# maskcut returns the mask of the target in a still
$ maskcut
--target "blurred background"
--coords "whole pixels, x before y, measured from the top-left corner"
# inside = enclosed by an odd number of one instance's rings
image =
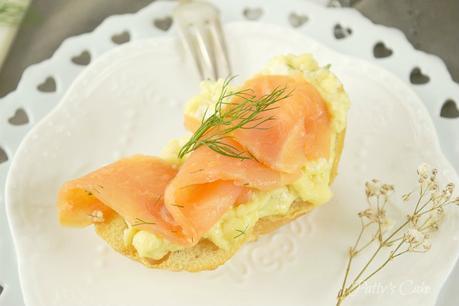
[[[12,31],[5,34],[0,27],[0,59],[7,46],[12,42],[9,52],[6,56],[0,71],[0,98],[15,89],[25,68],[32,64],[40,62],[50,57],[65,38],[92,31],[107,17],[114,14],[122,14],[135,12],[153,2],[153,0],[32,0],[14,40]],[[459,0],[325,0],[305,0],[333,6],[353,6],[375,23],[398,28],[404,32],[408,39],[416,48],[439,56],[445,61],[454,80],[459,83],[459,58],[458,54],[459,46]],[[15,19],[10,16],[16,13],[14,9],[7,8],[6,4],[16,3],[25,7],[29,4],[29,0],[0,0],[0,23],[14,23]],[[269,1],[283,1],[281,0],[265,0]]]

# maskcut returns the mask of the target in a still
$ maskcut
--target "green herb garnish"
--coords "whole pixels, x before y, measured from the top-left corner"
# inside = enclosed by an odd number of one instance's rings
[[[105,188],[101,185],[97,184],[93,187],[94,189],[94,193],[101,193],[103,190]]]
[[[160,194],[159,197],[158,195],[153,203],[153,205],[160,204],[163,198],[162,194],[161,196]]]
[[[242,151],[229,142],[232,138],[231,133],[239,129],[267,129],[261,126],[265,123],[274,120],[274,116],[259,116],[263,113],[275,108],[274,104],[290,96],[291,92],[286,93],[286,88],[275,88],[271,93],[258,98],[256,97],[251,89],[240,90],[232,92],[228,88],[230,83],[235,77],[225,79],[221,92],[217,101],[212,115],[206,118],[207,110],[203,116],[200,127],[195,132],[190,139],[181,149],[178,154],[178,158],[182,158],[187,154],[197,149],[202,146],[206,146],[210,149],[222,155],[240,159],[249,159],[254,158],[249,153]],[[236,103],[227,101],[235,97],[242,99]]]
[[[151,222],[145,221],[139,218],[137,218],[135,219],[139,222],[131,225],[132,227],[136,226],[145,225],[153,225],[157,224],[155,222]]]
[[[235,239],[236,239],[242,236],[243,235],[245,235],[248,228],[248,226],[247,224],[243,230],[239,229],[236,229],[237,234],[238,233],[237,235],[232,238]]]

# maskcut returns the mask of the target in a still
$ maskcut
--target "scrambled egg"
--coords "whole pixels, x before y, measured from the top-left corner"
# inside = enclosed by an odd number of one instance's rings
[[[350,103],[340,81],[330,72],[328,67],[320,67],[310,54],[297,56],[289,55],[277,57],[271,60],[261,72],[261,74],[293,75],[302,74],[308,82],[315,86],[325,101],[332,117],[332,133],[329,160],[323,159],[308,162],[302,169],[303,175],[291,185],[268,192],[258,192],[254,194],[249,202],[230,209],[204,236],[222,249],[230,249],[242,235],[251,231],[259,219],[268,216],[287,214],[293,202],[298,199],[309,202],[314,205],[320,205],[328,201],[332,195],[329,185],[331,172],[335,156],[336,137],[346,126],[346,116]],[[132,244],[140,256],[155,259],[160,259],[169,252],[179,250],[183,248],[149,232],[136,230],[130,227],[125,231],[124,241],[127,245]],[[224,82],[220,80],[216,82],[205,81],[201,85],[201,93],[189,101],[185,109],[185,114],[200,120],[206,113],[206,109],[211,109],[218,97]],[[186,138],[172,140],[162,153],[163,157],[173,162],[178,162],[177,154],[181,147],[187,140]]]

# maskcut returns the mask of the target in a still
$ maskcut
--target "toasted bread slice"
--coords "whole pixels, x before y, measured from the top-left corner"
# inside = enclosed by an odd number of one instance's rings
[[[125,245],[124,240],[124,231],[127,227],[125,221],[119,216],[95,225],[97,233],[114,249],[122,254],[131,258],[143,264],[148,267],[176,271],[180,271],[184,270],[192,272],[196,272],[206,270],[212,270],[221,265],[234,255],[241,246],[246,242],[256,240],[261,235],[269,233],[289,222],[310,211],[314,206],[309,203],[300,201],[295,201],[287,214],[280,216],[271,216],[260,219],[255,226],[252,232],[237,240],[240,242],[228,250],[220,249],[207,239],[203,239],[193,247],[186,249],[169,253],[160,260],[156,260],[140,257],[135,249],[132,245]],[[330,184],[336,176],[339,161],[344,143],[345,131],[339,134],[337,138],[335,158],[331,174]]]

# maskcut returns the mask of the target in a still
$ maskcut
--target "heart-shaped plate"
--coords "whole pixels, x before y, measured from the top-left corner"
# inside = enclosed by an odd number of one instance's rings
[[[457,174],[441,152],[432,122],[422,103],[409,87],[393,75],[367,62],[341,55],[292,30],[271,25],[242,22],[228,25],[225,29],[234,70],[240,82],[259,70],[268,59],[279,54],[308,52],[314,54],[321,65],[331,64],[331,68],[343,82],[353,103],[349,116],[348,132],[339,175],[333,187],[334,197],[331,202],[259,241],[245,245],[229,262],[215,271],[191,274],[151,270],[114,252],[89,228],[82,230],[64,228],[58,225],[55,204],[57,190],[63,182],[124,156],[137,153],[157,154],[170,138],[182,135],[182,110],[184,101],[198,92],[198,80],[194,69],[176,37],[166,37],[128,43],[98,58],[78,77],[57,107],[27,135],[17,152],[9,172],[6,195],[8,215],[14,238],[25,301],[28,306],[93,305],[233,305],[333,305],[343,276],[347,249],[354,239],[360,225],[355,213],[366,207],[362,191],[364,181],[376,177],[394,183],[400,192],[410,190],[416,183],[415,169],[423,161],[440,168],[442,177],[459,185]],[[459,241],[457,222],[459,215],[453,212],[433,240],[432,250],[424,255],[411,254],[401,258],[379,274],[374,281],[399,288],[408,281],[428,287],[429,291],[417,292],[396,291],[392,294],[367,294],[362,291],[351,297],[353,305],[433,305],[442,285],[458,257]]]

